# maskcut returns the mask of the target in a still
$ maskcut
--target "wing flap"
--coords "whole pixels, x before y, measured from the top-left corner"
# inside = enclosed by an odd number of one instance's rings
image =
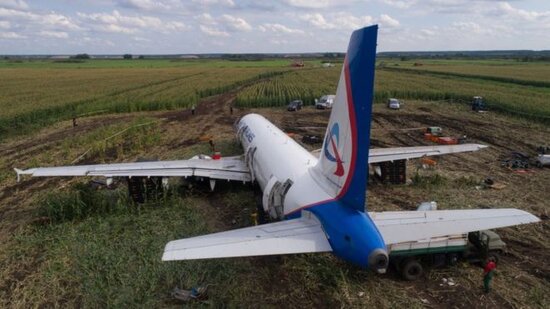
[[[476,209],[474,210],[447,210],[425,211],[391,212],[377,212],[369,213],[383,237],[387,245],[404,242],[424,240],[430,238],[449,235],[462,234],[475,231],[491,229],[537,222],[541,220],[530,213],[516,209]]]
[[[18,176],[23,175],[30,175],[35,177],[58,176],[94,176],[117,177],[139,177],[137,176],[150,177],[158,176],[167,177],[185,177],[192,176],[207,177],[215,179],[219,179],[241,181],[251,181],[250,172],[244,161],[242,155],[237,157],[229,157],[218,160],[206,159],[198,159],[167,161],[140,162],[130,163],[104,164],[72,166],[47,167],[33,168],[25,170],[14,169]]]
[[[328,252],[332,250],[319,221],[313,215],[291,220],[245,228],[207,235],[172,241],[167,244],[162,259],[163,261],[200,259],[230,257],[255,256],[320,252]]]

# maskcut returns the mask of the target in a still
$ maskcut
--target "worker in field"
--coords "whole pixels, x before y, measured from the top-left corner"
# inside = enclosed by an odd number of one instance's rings
[[[191,111],[192,115],[195,115],[195,105],[193,105]]]
[[[490,257],[484,269],[484,280],[483,278],[484,285],[484,289],[485,293],[489,293],[490,289],[490,285],[494,275],[496,267],[495,259],[492,257]]]

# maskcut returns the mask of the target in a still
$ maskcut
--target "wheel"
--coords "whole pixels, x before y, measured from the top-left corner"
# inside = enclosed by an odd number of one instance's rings
[[[537,167],[539,168],[543,168],[543,166],[542,162],[538,161],[540,162],[537,162]]]
[[[418,279],[419,278],[423,275],[423,268],[419,261],[415,259],[408,259],[403,262],[402,270],[401,270],[403,278],[409,281],[413,281]]]

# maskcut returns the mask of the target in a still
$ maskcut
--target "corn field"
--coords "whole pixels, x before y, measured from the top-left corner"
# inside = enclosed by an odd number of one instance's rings
[[[182,108],[187,108],[198,103],[199,99],[211,95],[223,93],[240,86],[264,78],[277,75],[281,69],[273,68],[206,68],[187,67],[177,68],[146,69],[142,68],[102,69],[34,69],[30,68],[18,69],[0,69],[0,136],[44,126],[57,121],[96,111],[111,112],[128,112]]]
[[[262,81],[247,87],[238,93],[236,100],[235,105],[239,107],[257,107],[280,106],[288,104],[292,100],[298,99],[302,100],[305,104],[313,104],[315,99],[323,95],[328,94],[335,93],[337,81],[341,68],[335,67],[330,68],[299,69],[271,78]]]

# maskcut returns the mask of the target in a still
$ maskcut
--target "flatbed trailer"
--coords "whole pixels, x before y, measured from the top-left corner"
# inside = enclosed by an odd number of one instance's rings
[[[505,249],[506,245],[497,234],[491,231],[480,231],[467,234],[452,235],[427,239],[423,241],[409,242],[394,244],[388,247],[390,262],[397,271],[407,280],[415,280],[422,276],[424,271],[423,265],[428,265],[436,267],[448,265],[450,266],[455,265],[461,260],[465,260],[474,263],[484,263],[487,258],[492,257],[498,261],[500,255]]]

